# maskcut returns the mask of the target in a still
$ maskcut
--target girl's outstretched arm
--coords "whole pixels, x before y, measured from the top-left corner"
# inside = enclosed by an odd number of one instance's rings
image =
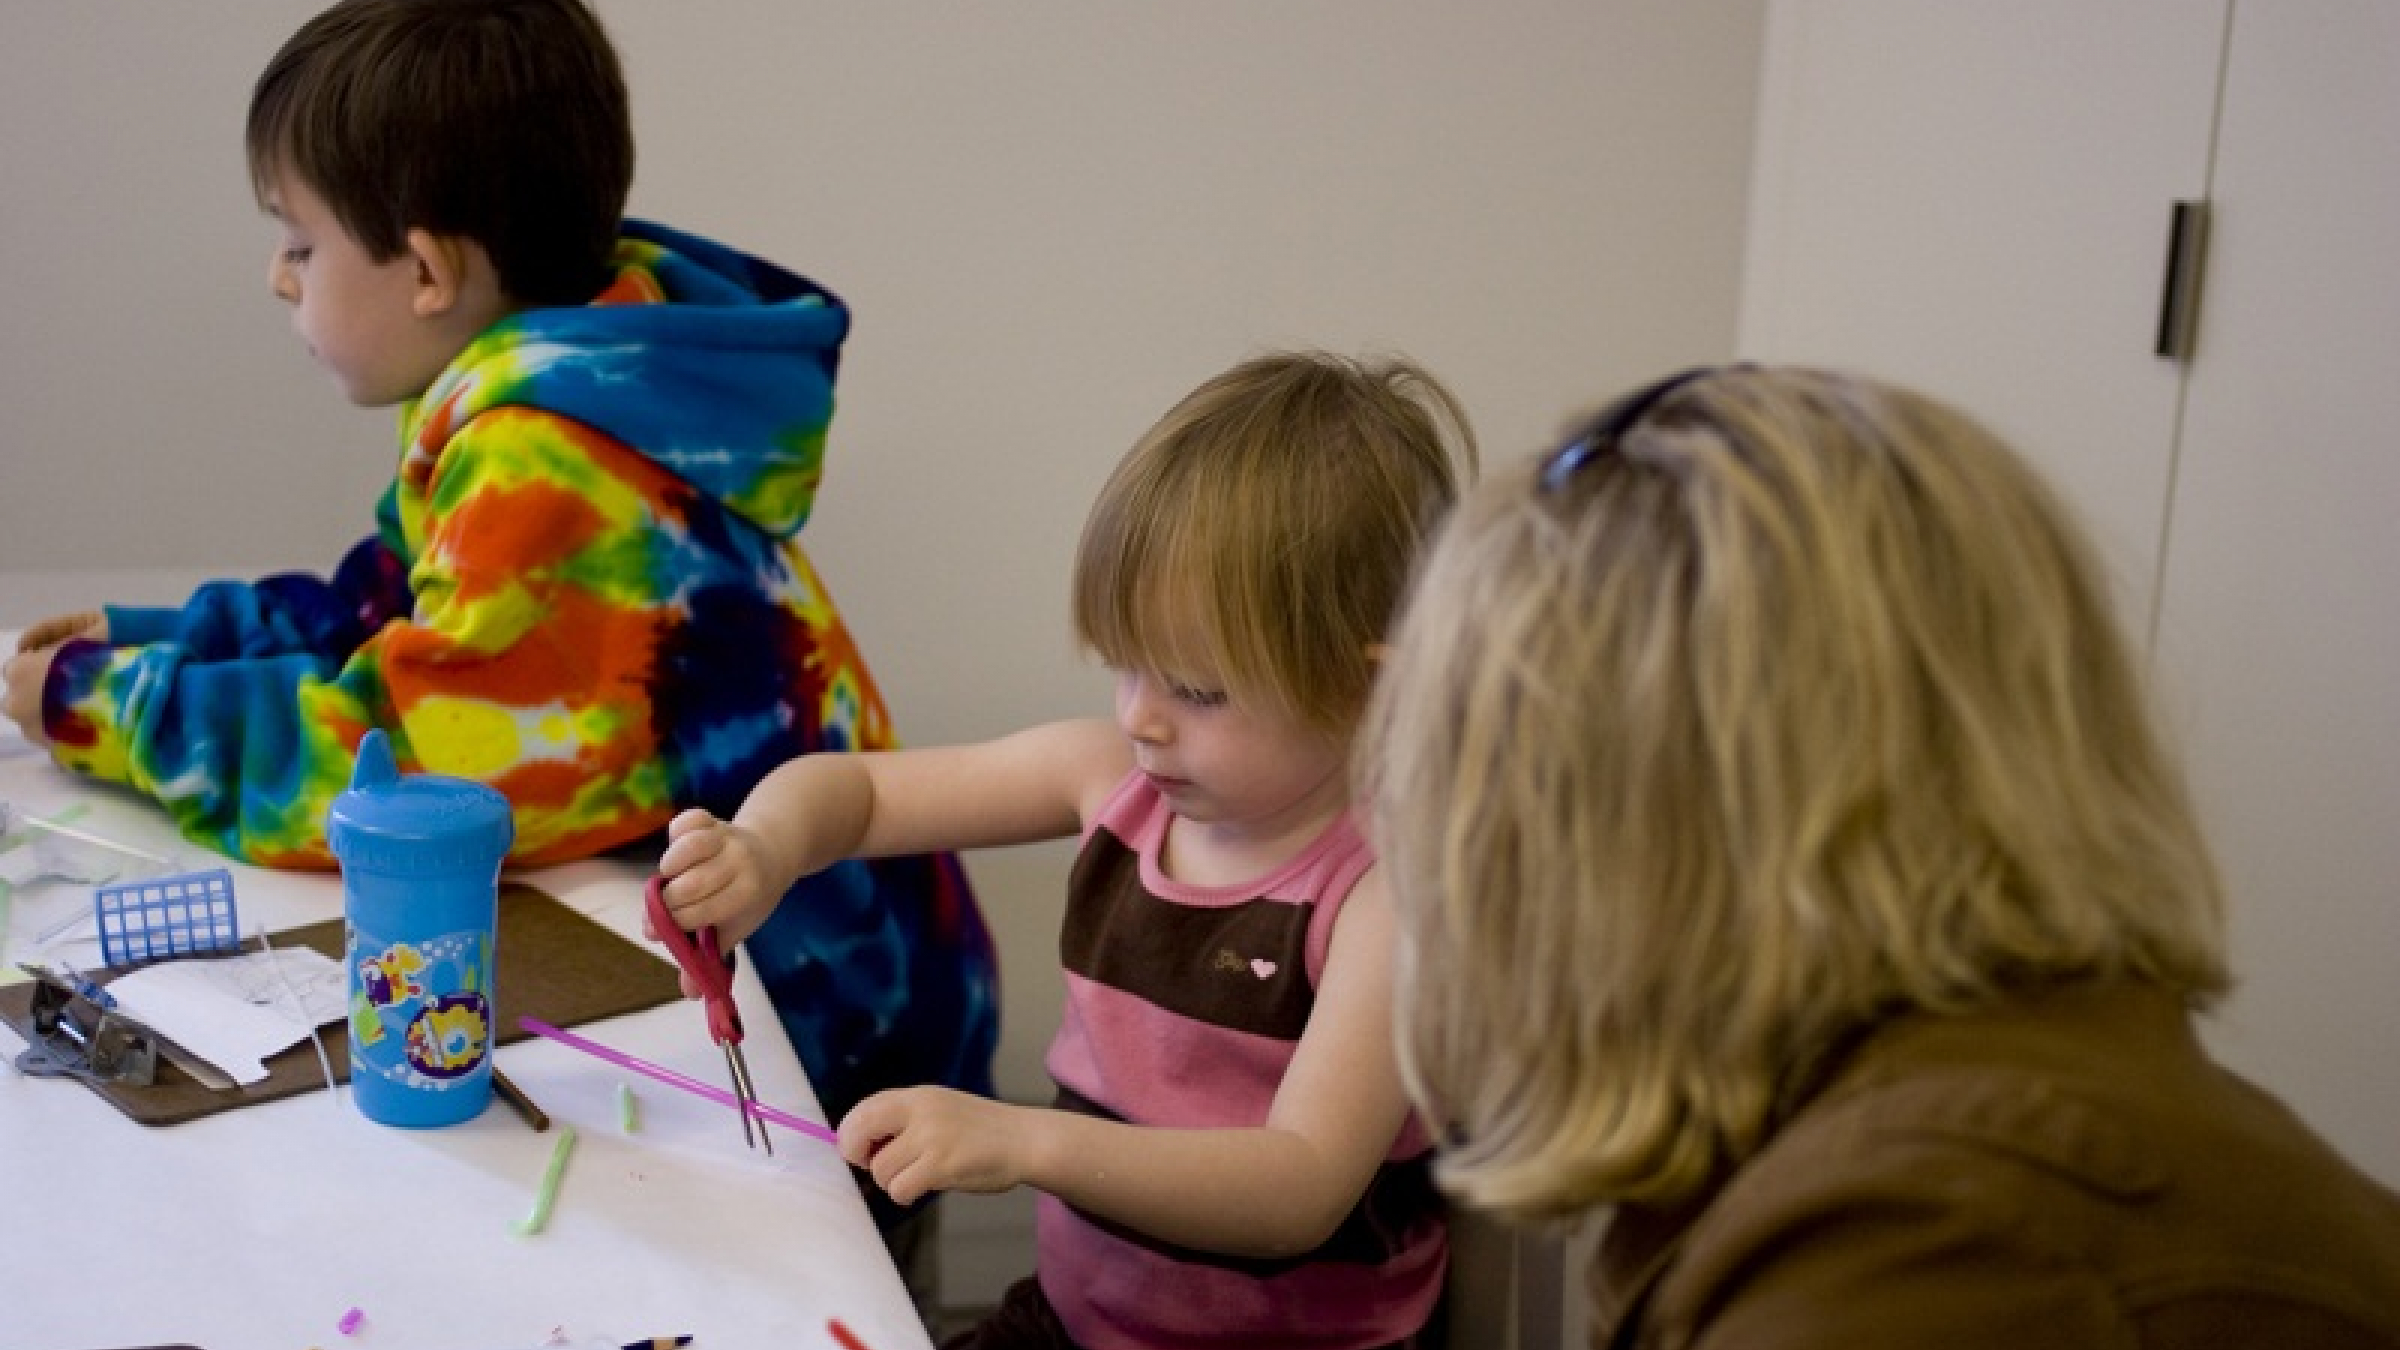
[[[669,823],[669,843],[659,863],[667,906],[688,930],[715,923],[727,943],[745,938],[764,921],[794,881],[848,858],[935,852],[1072,836],[1132,764],[1124,736],[1104,720],[1051,723],[989,742],[940,748],[806,755],[782,764],[753,789],[731,822],[700,810],[685,811]]]
[[[1336,923],[1311,1018],[1263,1126],[1243,1129],[1172,1129],[1123,1124],[1068,1112],[991,1103],[938,1089],[908,1089],[871,1096],[840,1123],[842,1152],[902,1204],[935,1190],[998,1191],[1025,1184],[1163,1241],[1232,1255],[1273,1258],[1307,1252],[1322,1243],[1355,1207],[1407,1118],[1390,1031],[1394,923],[1379,871],[1370,871],[1357,885]]]

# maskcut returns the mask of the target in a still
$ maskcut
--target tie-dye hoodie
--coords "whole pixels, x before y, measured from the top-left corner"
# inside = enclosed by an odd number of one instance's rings
[[[766,771],[800,752],[893,745],[889,715],[852,639],[795,538],[814,503],[847,309],[830,293],[769,263],[654,225],[628,222],[613,284],[589,306],[526,310],[487,330],[400,414],[400,467],[377,512],[379,533],[350,552],[330,579],[294,574],[205,585],[180,609],[109,608],[110,645],[69,643],[45,688],[45,727],[62,764],[158,798],[190,839],[270,867],[330,867],[323,824],[367,728],[384,727],[403,766],[476,779],[500,789],[515,807],[516,865],[580,858],[654,833],[684,805],[730,813]],[[800,981],[780,999],[828,1110],[848,1104],[840,1063],[890,1058],[874,1041],[925,1002],[953,1063],[914,1078],[985,1088],[992,1024],[989,941],[954,858],[837,868],[750,944],[763,974]],[[847,1044],[810,1046],[839,1021]]]

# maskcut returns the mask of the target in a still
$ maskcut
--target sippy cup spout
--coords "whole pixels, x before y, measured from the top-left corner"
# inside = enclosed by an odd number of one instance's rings
[[[354,790],[383,786],[395,783],[399,776],[386,733],[380,727],[368,731],[359,743],[350,787]]]

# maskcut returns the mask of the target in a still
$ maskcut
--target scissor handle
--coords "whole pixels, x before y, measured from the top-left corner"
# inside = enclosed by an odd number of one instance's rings
[[[744,1033],[732,993],[735,957],[721,948],[718,931],[713,924],[688,933],[677,922],[663,899],[664,877],[653,876],[646,886],[645,901],[652,928],[680,968],[700,987],[712,1038],[720,1044],[740,1044]]]

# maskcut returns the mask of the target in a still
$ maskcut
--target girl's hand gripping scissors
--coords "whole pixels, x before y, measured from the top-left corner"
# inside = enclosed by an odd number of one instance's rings
[[[654,876],[647,885],[645,899],[651,926],[679,966],[701,990],[710,1034],[724,1051],[746,1145],[772,1151],[764,1117],[759,1118],[754,1140],[751,1121],[758,1101],[740,1045],[744,1033],[731,989],[736,958],[720,948],[717,927],[708,925],[688,934],[676,921],[664,903],[662,888],[664,879]]]

